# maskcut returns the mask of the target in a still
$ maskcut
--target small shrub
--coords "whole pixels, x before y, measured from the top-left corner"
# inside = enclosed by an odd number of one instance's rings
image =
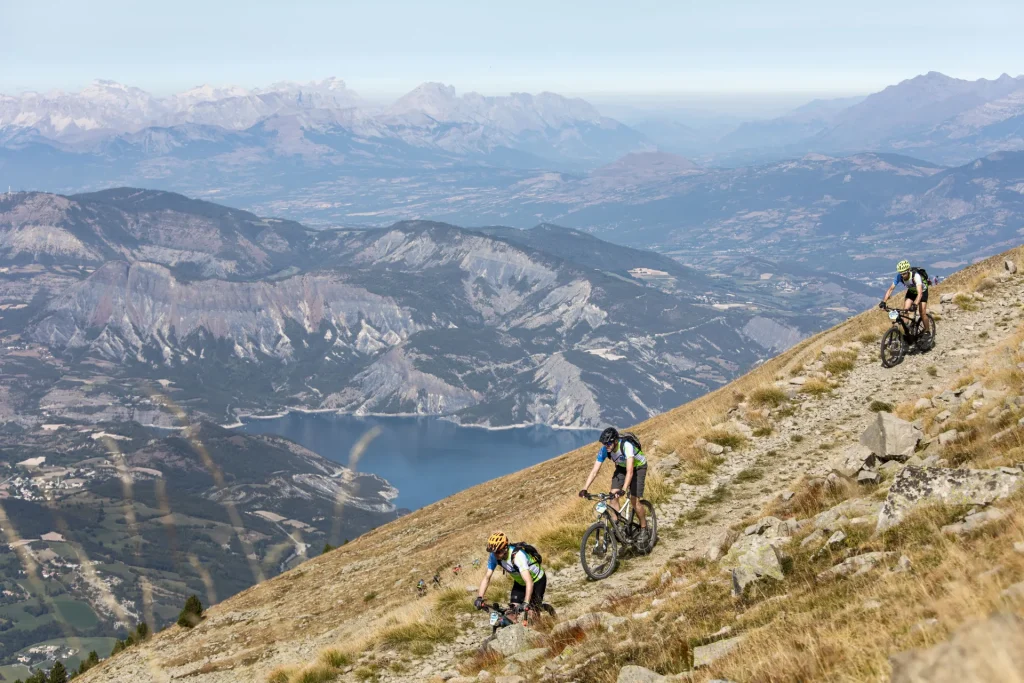
[[[805,383],[800,389],[801,392],[816,397],[820,397],[831,392],[833,387],[827,382],[817,378],[812,378]]]
[[[737,451],[745,445],[746,439],[741,435],[718,429],[720,430],[713,430],[704,436],[708,442],[717,444],[724,447],[729,447]]]
[[[325,664],[318,664],[303,670],[294,680],[294,683],[325,683],[336,680],[340,676],[341,672],[332,666]]]
[[[990,277],[984,277],[977,283],[975,287],[975,291],[979,292],[983,292],[988,291],[994,289],[997,285],[996,281]]]
[[[869,405],[869,410],[872,412],[892,412],[893,408],[892,404],[890,403],[876,400],[872,400]]]
[[[856,339],[865,345],[877,343],[880,338],[879,333],[875,332],[867,332],[860,334]]]
[[[343,668],[352,664],[352,659],[350,655],[338,649],[328,649],[321,653],[320,659],[324,663],[335,668]]]
[[[760,480],[764,475],[763,471],[757,468],[748,468],[743,470],[736,475],[735,482],[742,483],[751,482]]]
[[[322,554],[326,554],[330,552],[335,549],[335,546],[334,546],[329,543],[325,543],[324,548],[323,546]]]
[[[365,666],[354,671],[353,674],[358,681],[374,682],[379,680],[379,675],[375,667]]]
[[[932,377],[936,377],[938,373],[937,368],[934,366],[928,366],[926,369],[927,374]]]
[[[269,674],[266,683],[288,683],[291,676],[292,670],[289,668],[282,667],[274,670]]]
[[[178,616],[177,624],[185,628],[191,628],[197,625],[203,619],[203,608],[200,600],[197,595],[192,594],[186,601],[184,607]]]
[[[757,437],[763,437],[770,436],[774,430],[769,426],[762,426],[764,427],[759,427],[753,430],[753,435]]]
[[[973,297],[965,294],[959,294],[954,298],[954,302],[961,310],[968,311],[975,311],[978,307]]]
[[[371,602],[377,597],[377,593],[374,591],[366,593],[363,597],[363,602]]]
[[[804,439],[803,435],[798,434],[794,434],[791,438],[792,443],[801,443]]]
[[[853,351],[838,351],[828,355],[824,361],[824,369],[834,375],[840,375],[848,372],[854,369],[857,353]]]
[[[416,643],[425,643],[431,645],[438,643],[452,642],[457,634],[457,628],[453,623],[438,620],[423,622],[417,622],[393,627],[382,632],[378,637],[381,643],[388,646],[410,646]]]
[[[989,336],[987,331],[983,331],[977,336],[981,339],[985,339]]]
[[[760,408],[776,408],[787,402],[787,395],[782,389],[773,386],[771,387],[762,387],[752,392],[748,401],[752,406]]]

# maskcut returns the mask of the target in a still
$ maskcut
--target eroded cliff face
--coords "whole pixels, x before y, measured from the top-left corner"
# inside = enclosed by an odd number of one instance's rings
[[[24,306],[16,333],[78,367],[91,362],[110,363],[118,377],[157,377],[172,384],[192,409],[215,417],[302,407],[361,413],[444,415],[461,422],[494,426],[533,423],[594,427],[605,421],[640,420],[720,385],[759,358],[760,348],[739,332],[749,315],[690,303],[700,283],[680,267],[677,290],[651,286],[620,273],[590,268],[587,260],[546,253],[542,248],[448,225],[418,221],[370,231],[310,231],[296,224],[271,220],[166,193],[120,190],[70,198],[33,194],[0,203],[0,242],[14,268],[6,274],[11,305]],[[547,227],[546,240],[559,240],[558,228]]]

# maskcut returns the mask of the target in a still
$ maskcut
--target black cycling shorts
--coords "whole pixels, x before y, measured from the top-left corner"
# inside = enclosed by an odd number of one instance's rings
[[[630,483],[630,496],[642,497],[644,492],[645,479],[647,470],[646,466],[639,468],[634,468],[633,472],[633,476]],[[623,467],[617,467],[613,474],[611,486],[612,489],[621,489],[626,479],[627,469]]]
[[[546,586],[546,580],[547,576],[546,574],[538,580],[534,582],[533,591],[531,598],[531,604],[538,605],[542,604]],[[525,596],[526,586],[514,582],[510,596],[510,603],[516,603],[521,604],[525,602]]]
[[[905,300],[913,302],[916,300],[917,294],[916,290],[907,290],[906,296]],[[923,294],[921,301],[923,303],[927,303],[929,296],[929,291],[930,290],[926,289]]]

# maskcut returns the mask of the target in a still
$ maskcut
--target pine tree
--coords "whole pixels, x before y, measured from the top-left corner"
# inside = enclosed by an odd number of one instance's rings
[[[137,625],[135,633],[135,641],[140,642],[144,640],[148,637],[149,633],[149,628],[147,623],[142,622]]]
[[[100,660],[97,652],[94,650],[89,653],[87,661],[89,669],[90,668],[98,664]]]
[[[328,543],[326,543],[323,549],[322,554],[326,554],[331,551],[335,549],[335,547]]]
[[[191,628],[198,624],[202,618],[203,608],[200,600],[197,595],[192,594],[187,600],[184,607],[179,616],[177,623],[184,628]]]
[[[68,674],[63,662],[57,661],[52,668],[47,679],[47,683],[67,683],[68,679]]]

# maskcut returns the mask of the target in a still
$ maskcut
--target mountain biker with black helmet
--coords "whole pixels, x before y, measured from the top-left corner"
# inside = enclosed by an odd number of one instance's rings
[[[588,489],[595,479],[605,459],[611,459],[615,464],[611,485],[611,492],[620,496],[628,489],[633,508],[636,512],[639,519],[641,530],[641,539],[645,539],[647,532],[646,508],[638,504],[638,499],[643,496],[647,469],[646,458],[636,443],[628,438],[622,438],[616,428],[608,427],[599,435],[599,442],[603,445],[596,457],[596,461],[579,496],[584,498],[588,493]],[[617,512],[621,507],[615,507]]]
[[[542,606],[546,585],[546,576],[538,558],[517,544],[512,545],[505,533],[497,532],[488,537],[486,550],[489,554],[486,571],[481,582],[474,605],[479,610],[484,604],[484,597],[495,569],[500,566],[512,578],[513,584],[508,602],[523,606],[524,612]]]
[[[897,265],[897,275],[889,287],[880,303],[879,308],[884,308],[887,301],[897,286],[904,285],[907,289],[904,301],[904,310],[918,309],[922,323],[922,328],[925,335],[931,334],[930,323],[927,313],[928,294],[929,284],[927,275],[922,276],[920,269],[912,268],[908,260],[901,260]]]

